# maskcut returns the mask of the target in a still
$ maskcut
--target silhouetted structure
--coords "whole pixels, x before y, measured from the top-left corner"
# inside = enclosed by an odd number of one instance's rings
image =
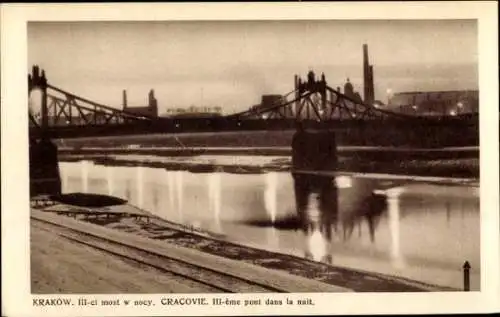
[[[332,239],[332,229],[337,227],[338,217],[338,190],[336,185],[332,176],[324,176],[300,174],[293,174],[296,205],[297,214],[300,222],[300,227],[303,232],[309,239],[313,238],[312,243],[305,251],[305,257],[314,259],[331,263],[332,259],[331,255],[328,251],[329,244]]]
[[[309,127],[320,129],[335,129],[342,140],[353,140],[353,145],[358,144],[388,145],[392,146],[405,145],[427,146],[422,141],[432,137],[431,146],[465,146],[478,144],[478,112],[465,115],[434,118],[426,116],[407,115],[367,105],[343,94],[328,85],[324,74],[317,77],[313,71],[309,72],[305,81],[296,74],[294,89],[283,95],[283,103],[264,109],[251,109],[225,116],[183,116],[179,118],[156,118],[146,114],[157,115],[157,103],[152,90],[149,95],[150,105],[146,111],[137,111],[139,114],[101,104],[48,84],[44,73],[34,71],[29,77],[30,88],[34,86],[42,91],[41,110],[30,108],[30,136],[38,137],[40,125],[48,126],[47,136],[61,138],[136,134],[211,131],[274,130],[292,128],[296,121],[302,121]],[[456,138],[457,133],[464,137]],[[134,111],[134,107],[125,107]],[[147,112],[153,108],[152,114]]]
[[[148,95],[148,106],[140,107],[129,107],[127,103],[127,95],[126,90],[123,90],[123,111],[126,112],[138,115],[142,115],[147,117],[151,117],[153,118],[158,117],[158,105],[157,100],[154,95],[154,91],[155,90],[151,89]]]
[[[364,102],[369,105],[372,105],[375,100],[374,91],[374,85],[373,66],[369,64],[368,45],[363,43],[363,66],[364,88]]]
[[[349,79],[348,77],[344,86],[344,95],[352,99],[357,102],[363,102],[363,101],[359,93],[355,91],[353,86]]]
[[[48,138],[43,137],[39,139],[30,138],[29,154],[30,174],[30,196],[42,195],[45,194],[49,195],[61,193],[61,182],[58,163],[57,146]]]
[[[337,162],[336,140],[335,133],[331,131],[306,131],[301,122],[297,122],[297,130],[292,139],[292,165],[294,170],[322,171],[327,170],[331,171],[336,170]]]
[[[47,135],[47,131],[49,127],[49,119],[47,101],[47,89],[48,85],[44,70],[40,71],[39,66],[33,66],[32,73],[28,77],[28,95],[32,90],[36,89],[40,90],[42,94],[41,107],[40,113],[34,113],[30,110],[29,116],[31,121],[39,132],[37,137],[30,135],[29,142],[30,186],[30,196],[34,196],[44,194],[61,194],[61,182],[58,163],[57,147],[50,139]]]
[[[302,230],[306,236],[312,239],[311,243],[320,244],[318,248],[327,248],[332,236],[332,226],[336,226],[338,218],[337,189],[333,176],[321,176],[302,173],[307,171],[336,170],[337,164],[335,133],[327,131],[306,131],[301,122],[297,122],[296,131],[292,141],[292,174],[294,181],[294,186],[297,211]],[[331,263],[331,256],[328,252],[317,255],[314,250],[306,250],[306,257],[324,261]]]
[[[344,214],[342,219],[343,239],[346,240],[350,238],[353,232],[355,226],[366,220],[368,227],[371,241],[375,242],[375,230],[382,215],[387,209],[387,198],[383,195],[376,194],[372,192],[368,194],[361,191],[359,194],[363,196],[359,205],[351,206],[353,209],[348,213]]]

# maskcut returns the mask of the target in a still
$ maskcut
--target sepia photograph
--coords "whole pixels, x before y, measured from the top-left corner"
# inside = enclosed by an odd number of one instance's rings
[[[28,23],[28,52],[30,101],[30,197],[32,205],[31,258],[31,285],[33,293],[182,292],[420,291],[479,290],[479,168],[477,46],[477,26],[474,20],[366,21],[303,21],[167,22],[32,22]],[[68,278],[56,279],[63,264]],[[469,281],[463,281],[463,270],[468,270]],[[197,258],[187,263],[185,252]],[[135,237],[146,248],[138,250]],[[277,270],[285,281],[274,278]]]
[[[475,18],[347,19],[196,19],[27,21],[25,65],[27,82],[26,103],[26,167],[29,183],[25,199],[29,199],[27,285],[35,306],[87,306],[124,306],[124,302],[116,295],[94,299],[90,295],[143,294],[134,306],[239,306],[250,307],[316,306],[310,294],[483,292],[482,237],[481,220],[485,218],[482,200],[480,169],[484,143],[480,136],[480,109],[484,109],[480,81],[479,22]],[[302,293],[300,297],[228,297],[221,294]],[[146,298],[148,294],[185,294],[180,297]],[[79,295],[67,299],[59,295]]]

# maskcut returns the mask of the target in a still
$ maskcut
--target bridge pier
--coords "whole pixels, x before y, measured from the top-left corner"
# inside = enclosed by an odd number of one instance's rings
[[[292,166],[294,170],[323,171],[332,171],[336,170],[338,161],[337,154],[336,137],[334,132],[330,131],[306,131],[302,122],[297,122],[297,130],[292,139]]]
[[[62,187],[58,162],[57,146],[49,137],[47,132],[48,126],[47,85],[47,79],[43,70],[40,72],[39,66],[34,66],[32,70],[32,74],[28,75],[28,95],[35,89],[39,89],[42,93],[40,114],[33,113],[32,109],[29,109],[29,115],[31,122],[37,126],[40,130],[37,136],[31,135],[29,137],[30,141],[29,148],[30,179],[30,197],[38,195],[57,195],[62,193]],[[41,119],[37,121],[37,117]]]
[[[61,187],[62,187],[58,162],[57,147],[50,139],[44,138],[38,139],[30,139],[29,152],[30,176],[30,197],[41,195],[56,195],[61,194],[62,190]]]

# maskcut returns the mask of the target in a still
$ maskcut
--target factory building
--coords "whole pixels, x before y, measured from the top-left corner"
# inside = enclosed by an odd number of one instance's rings
[[[281,104],[285,102],[285,100],[284,96],[275,94],[271,94],[267,95],[262,95],[261,99],[261,103],[253,106],[250,108],[253,110],[262,110],[270,108]]]
[[[432,116],[433,115],[448,115],[453,116],[465,113],[479,112],[479,90],[455,90],[451,91],[402,92],[394,94],[389,100],[388,107],[392,110],[402,112],[407,114],[424,115]]]
[[[131,113],[148,117],[152,117],[154,118],[158,117],[158,105],[156,97],[155,99],[154,91],[155,90],[151,89],[148,95],[148,104],[147,106],[137,107],[129,107],[127,103],[127,94],[126,90],[123,90],[123,111]]]

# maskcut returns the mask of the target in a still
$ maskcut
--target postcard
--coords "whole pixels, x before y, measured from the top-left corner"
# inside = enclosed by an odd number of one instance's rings
[[[7,316],[59,316],[371,314],[497,312],[499,291],[498,133],[498,42],[496,5],[489,2],[344,3],[39,4],[2,6],[2,194],[3,312]]]

